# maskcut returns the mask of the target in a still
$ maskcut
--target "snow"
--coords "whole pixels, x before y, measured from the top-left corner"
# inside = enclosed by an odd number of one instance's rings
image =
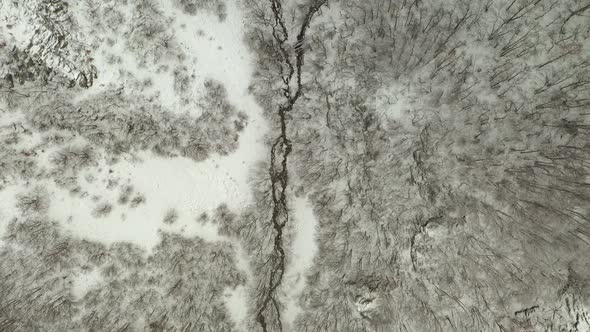
[[[215,230],[196,225],[193,219],[199,214],[215,208],[222,203],[227,203],[230,208],[239,210],[250,202],[251,195],[248,181],[251,167],[267,154],[262,138],[268,127],[262,116],[262,111],[248,90],[254,62],[242,40],[243,32],[242,14],[236,3],[227,3],[227,17],[222,23],[216,15],[204,12],[192,16],[183,13],[169,2],[159,4],[165,17],[174,17],[171,29],[177,33],[175,37],[187,56],[183,64],[189,66],[189,73],[195,72],[197,81],[192,84],[193,90],[200,90],[206,80],[213,79],[222,83],[226,88],[229,102],[248,115],[248,124],[239,136],[239,148],[229,155],[212,157],[202,162],[197,162],[184,158],[164,159],[145,152],[139,155],[140,161],[123,161],[109,167],[103,165],[102,170],[111,169],[113,176],[121,177],[147,198],[146,204],[129,210],[116,206],[109,216],[95,220],[91,212],[96,203],[84,198],[72,197],[64,191],[54,187],[55,201],[51,209],[52,217],[64,220],[70,219],[69,230],[82,237],[108,243],[119,241],[130,241],[149,249],[158,242],[157,230],[164,227],[161,223],[165,211],[173,208],[178,210],[181,219],[167,230],[181,231],[185,234],[198,234],[212,240],[218,239]],[[124,49],[123,41],[119,40],[108,51],[122,57],[123,61],[120,67],[143,79],[151,76],[154,80],[155,88],[170,111],[179,111],[173,95],[171,73],[160,73],[150,72],[150,68],[139,67],[135,58]],[[88,93],[97,93],[118,79],[116,66],[107,64],[100,52],[96,52],[95,61],[99,76]],[[101,200],[115,204],[117,193],[93,184],[87,184],[85,189],[89,196],[100,196]],[[89,175],[106,181],[107,174],[99,174],[97,166]],[[131,6],[121,8],[129,18]]]
[[[148,152],[139,153],[138,160],[124,160],[112,165],[101,164],[86,171],[78,177],[82,191],[81,195],[72,196],[69,192],[54,185],[51,192],[53,198],[49,213],[54,219],[66,221],[64,228],[78,237],[97,241],[108,244],[120,241],[132,242],[150,251],[159,241],[159,230],[182,233],[186,236],[197,235],[207,240],[214,241],[221,239],[214,225],[197,222],[197,217],[204,212],[210,213],[221,204],[225,203],[233,210],[240,210],[250,202],[251,196],[248,184],[248,169],[257,159],[255,154],[241,151],[227,156],[208,159],[198,163],[190,159],[181,157],[168,159],[156,156]],[[146,202],[135,207],[117,204],[122,186],[132,186],[135,193],[145,196]],[[91,214],[94,209],[101,202],[113,204],[113,210],[106,216],[97,218]],[[165,214],[169,209],[176,209],[180,219],[170,225],[166,225],[162,222]],[[240,150],[249,150],[248,144],[242,144]],[[109,186],[109,182],[118,181],[118,186]],[[94,178],[90,183],[86,178]]]
[[[226,89],[229,102],[246,112],[249,118],[247,126],[240,136],[240,145],[237,151],[226,157],[220,157],[218,163],[221,170],[217,173],[210,173],[210,177],[225,172],[230,175],[237,186],[233,187],[239,197],[248,196],[248,200],[241,202],[246,202],[251,199],[248,181],[250,168],[262,157],[266,155],[266,149],[262,141],[263,134],[267,131],[267,125],[262,117],[262,111],[255,101],[253,96],[247,92],[254,69],[254,62],[243,40],[244,31],[243,16],[235,1],[227,1],[227,18],[221,23],[216,15],[199,14],[194,16],[187,15],[175,9],[172,14],[176,19],[174,23],[178,25],[176,38],[187,56],[194,58],[194,68],[198,74],[197,78],[210,78],[222,82]],[[230,292],[226,304],[234,321],[239,328],[246,317],[247,295],[244,287],[239,287]],[[249,274],[245,255],[239,254],[239,268]],[[231,209],[236,202],[225,199]],[[232,195],[231,190],[227,190],[226,194]],[[182,29],[181,24],[187,28]]]
[[[415,97],[411,95],[413,93],[408,86],[398,83],[383,87],[375,94],[374,105],[376,110],[383,110],[387,117],[400,123],[405,125],[407,127],[411,127],[411,118],[409,115],[415,106]]]
[[[4,244],[3,237],[5,233],[7,225],[11,220],[17,216],[16,201],[16,193],[22,192],[22,186],[18,185],[13,185],[0,190],[0,245]]]
[[[191,83],[190,98],[204,94],[203,83],[210,79],[221,82],[226,89],[229,102],[248,115],[247,125],[240,134],[238,149],[226,156],[213,156],[201,162],[183,158],[162,158],[150,152],[143,152],[113,164],[102,162],[97,166],[86,169],[76,177],[81,191],[73,193],[48,179],[28,184],[31,189],[36,183],[46,187],[50,195],[49,218],[60,221],[66,234],[108,245],[119,241],[132,242],[149,252],[160,242],[160,231],[174,232],[189,237],[196,235],[210,241],[226,240],[218,234],[215,224],[197,222],[198,216],[205,212],[209,214],[224,202],[237,213],[253,201],[249,180],[250,171],[256,163],[268,155],[262,138],[269,128],[262,115],[262,110],[248,90],[254,68],[254,60],[243,41],[244,30],[243,17],[237,3],[227,1],[227,18],[221,22],[215,14],[202,12],[192,16],[183,13],[170,2],[161,1],[161,7],[165,16],[174,18],[170,26],[186,58],[175,63],[165,63],[171,70],[177,65],[186,65],[189,75],[195,74],[195,81]],[[126,83],[126,77],[142,80],[151,79],[154,85],[144,91],[125,86],[124,94],[143,93],[146,97],[157,94],[165,109],[171,112],[183,112],[187,110],[173,90],[174,79],[172,71],[158,71],[156,66],[141,67],[136,57],[125,50],[124,41],[119,38],[111,47],[95,36],[88,36],[88,40],[98,41],[93,57],[98,74],[93,86],[76,98],[80,100]],[[247,286],[241,286],[227,292],[226,305],[238,327],[246,318]],[[24,191],[17,188],[8,188],[0,192],[0,237],[7,223],[15,213],[15,193]],[[96,270],[76,277],[73,287],[74,296],[81,297],[101,280]],[[132,199],[137,193],[145,196],[145,203],[132,207],[128,204],[119,204],[118,199],[124,186],[133,186]],[[80,34],[90,31],[80,15],[82,7],[74,5],[71,11],[80,25]],[[249,265],[245,254],[238,248],[238,268],[250,276]],[[169,209],[175,209],[179,219],[168,226],[162,221]],[[92,212],[101,204],[112,204],[112,210],[103,217]],[[106,54],[121,56],[122,64],[108,64]],[[48,165],[50,152],[38,156],[41,165]],[[31,31],[14,36],[21,38],[20,43],[28,42]],[[28,29],[26,23],[14,27],[12,32]],[[121,7],[127,18],[132,6]],[[200,111],[190,108],[191,114],[198,118]],[[128,76],[121,76],[119,70],[130,72]],[[295,259],[307,264],[303,256]],[[309,212],[301,217],[309,220]],[[303,254],[306,249],[296,249]],[[304,237],[310,232],[303,230]],[[40,139],[35,136],[32,141]]]
[[[253,98],[248,92],[248,87],[254,68],[254,61],[249,51],[243,42],[244,28],[243,17],[237,4],[232,1],[227,1],[227,16],[224,21],[220,21],[217,16],[209,13],[200,13],[196,15],[188,15],[171,6],[162,6],[163,12],[175,18],[173,25],[176,39],[187,57],[187,61],[197,74],[196,86],[202,86],[206,79],[210,78],[222,82],[227,90],[230,103],[246,110],[258,108]]]
[[[224,299],[226,307],[236,326],[236,331],[241,331],[245,332],[246,330],[244,326],[244,323],[247,317],[247,308],[246,304],[247,294],[247,287],[242,285],[230,291],[227,291],[224,295]]]
[[[210,79],[222,82],[227,90],[229,101],[250,115],[256,111],[248,112],[258,108],[252,96],[247,92],[254,68],[254,59],[243,42],[244,28],[243,17],[238,4],[230,1],[226,4],[227,16],[224,21],[220,21],[217,15],[203,11],[193,15],[186,14],[176,7],[172,1],[160,1],[159,8],[165,18],[173,18],[169,26],[184,58],[179,62],[175,59],[161,60],[158,65],[140,66],[138,58],[127,50],[123,39],[118,39],[114,45],[109,45],[103,40],[93,54],[93,64],[97,69],[98,76],[95,80],[93,88],[86,91],[83,96],[91,95],[110,88],[124,87],[127,94],[142,94],[148,97],[157,95],[160,102],[168,111],[182,113],[188,110],[197,117],[200,113],[193,103],[186,105],[181,102],[181,98],[174,90],[173,68],[187,66],[187,75],[194,75],[193,88],[189,93],[189,99],[195,101],[205,92],[194,87],[202,87],[204,82]],[[72,10],[79,24],[90,34],[91,28],[85,21],[84,16],[80,14],[85,7],[78,3],[76,10]],[[152,87],[135,89],[130,82],[130,78],[137,81],[152,80]],[[126,20],[131,19],[133,6],[127,5],[118,7],[123,13]],[[112,55],[122,59],[120,64],[108,63],[107,57]],[[160,70],[160,65],[168,67],[168,71]],[[121,76],[121,71],[127,72],[131,75]]]
[[[298,197],[294,201],[293,207],[294,215],[293,225],[294,225],[296,234],[291,248],[290,249],[293,257],[286,270],[285,281],[285,290],[287,297],[286,307],[284,316],[285,320],[288,324],[292,324],[297,315],[301,310],[298,304],[298,298],[305,287],[305,272],[312,266],[314,257],[318,249],[316,239],[316,230],[318,223],[313,212],[312,206],[307,198]]]
[[[75,299],[81,299],[85,296],[87,292],[95,288],[99,285],[102,280],[102,277],[100,273],[100,269],[94,269],[90,271],[85,271],[75,277],[72,287],[71,292]]]
[[[247,307],[248,299],[248,290],[251,285],[245,284],[247,285],[241,285],[231,290],[227,290],[224,296],[225,305],[236,326],[236,331],[247,332],[245,328],[246,324],[248,305]],[[239,241],[233,241],[232,246],[236,249],[237,268],[246,275],[247,284],[253,280],[252,272],[249,267],[249,261],[246,253],[243,249]]]
[[[12,46],[15,46],[19,48],[23,48],[27,46],[34,32],[34,26],[31,25],[31,20],[29,20],[26,13],[29,8],[28,3],[24,2],[19,6],[15,6],[8,1],[2,1],[0,4],[0,25],[4,26],[8,25],[12,26],[3,31],[6,35],[10,36],[10,40],[4,40]]]

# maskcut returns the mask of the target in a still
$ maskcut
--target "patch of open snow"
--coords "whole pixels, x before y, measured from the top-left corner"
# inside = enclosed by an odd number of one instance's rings
[[[24,120],[25,118],[24,114],[21,112],[14,112],[8,111],[5,109],[0,109],[0,129],[6,130],[2,127],[8,127],[18,123]]]
[[[236,330],[246,332],[245,325],[245,320],[247,319],[248,301],[247,285],[241,285],[232,290],[227,290],[224,297],[226,307],[236,325]],[[237,267],[241,272],[246,274],[246,279],[250,281],[253,280],[251,271],[249,267],[249,262],[246,253],[239,242],[234,241],[233,245],[236,250]]]
[[[387,117],[403,123],[406,119],[413,106],[413,102],[409,96],[410,92],[410,88],[401,84],[394,84],[394,85],[381,88],[376,95],[377,96],[374,101],[376,109],[380,109],[385,110]]]
[[[298,303],[298,297],[305,287],[305,273],[312,265],[314,257],[318,249],[315,236],[318,222],[313,212],[312,206],[308,199],[299,197],[295,199],[293,208],[294,214],[294,218],[293,222],[296,232],[292,248],[293,258],[286,270],[285,281],[285,290],[287,297],[286,307],[284,317],[284,321],[290,325],[293,323],[297,315],[301,310]]]
[[[247,298],[247,286],[241,285],[234,289],[226,291],[224,295],[224,299],[225,305],[236,326],[236,331],[246,331],[245,326],[245,321],[247,317],[247,308],[246,304]]]
[[[251,198],[246,176],[248,172],[241,172],[240,166],[246,166],[250,164],[248,160],[241,159],[239,153],[219,158],[211,158],[199,163],[187,158],[168,158],[157,157],[148,152],[140,154],[140,161],[121,161],[113,165],[102,165],[85,172],[83,176],[94,178],[92,182],[79,181],[82,188],[81,195],[72,195],[67,191],[53,185],[50,191],[53,197],[49,213],[55,219],[65,221],[64,229],[79,237],[109,244],[114,242],[127,241],[138,245],[149,251],[160,241],[159,230],[163,230],[181,233],[187,236],[197,235],[209,241],[221,240],[215,225],[198,223],[197,218],[202,212],[210,212],[223,203],[227,203],[230,208],[239,209],[247,204]],[[117,204],[117,200],[121,192],[121,186],[132,185],[134,193],[144,195],[145,203],[132,207]],[[112,204],[113,208],[110,213],[102,217],[95,217],[92,212],[102,202]],[[178,213],[178,220],[169,225],[163,223],[164,215],[172,208]],[[119,181],[117,186],[108,186],[109,181]]]
[[[118,82],[119,78],[118,70],[124,70],[130,72],[135,78],[140,79],[148,78],[148,76],[139,68],[137,60],[132,54],[125,49],[124,40],[122,39],[116,41],[113,45],[109,47],[105,45],[105,47],[110,52],[107,54],[100,52],[95,53],[93,62],[98,72],[97,77],[94,82],[94,85],[101,87],[105,87]],[[118,65],[114,63],[109,63],[106,55],[115,55],[121,61]]]
[[[81,273],[75,277],[72,287],[71,292],[75,299],[81,299],[91,290],[96,287],[102,281],[102,277],[100,273],[100,269],[93,269],[93,270]]]
[[[254,61],[249,51],[243,41],[244,31],[243,15],[235,1],[226,1],[227,16],[224,21],[220,21],[217,15],[204,12],[193,15],[184,13],[174,6],[169,1],[167,5],[162,4],[162,9],[166,15],[174,17],[174,28],[176,40],[187,56],[186,62],[197,74],[195,86],[202,86],[206,79],[210,78],[223,83],[227,91],[229,100],[233,104],[242,109],[258,108],[248,90],[254,68]]]
[[[19,48],[23,48],[27,46],[34,32],[34,26],[31,25],[32,21],[26,13],[27,10],[31,10],[28,2],[24,1],[18,6],[14,6],[10,1],[2,1],[0,4],[0,25],[3,26],[5,36],[2,38],[7,38],[6,35],[10,36],[10,39],[3,41],[8,43],[10,47],[15,46]]]

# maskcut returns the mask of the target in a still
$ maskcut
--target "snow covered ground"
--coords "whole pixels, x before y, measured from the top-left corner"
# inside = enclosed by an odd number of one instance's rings
[[[173,18],[170,24],[176,41],[186,57],[180,62],[192,76],[189,94],[196,99],[204,94],[203,83],[211,79],[221,83],[226,89],[228,101],[248,116],[247,125],[240,134],[238,149],[226,156],[213,155],[201,163],[187,158],[162,158],[149,151],[127,156],[112,164],[100,159],[98,165],[84,169],[77,176],[78,191],[72,192],[50,179],[10,187],[0,193],[0,237],[7,223],[17,214],[15,195],[29,191],[39,184],[46,188],[50,196],[49,217],[61,222],[64,232],[75,237],[103,243],[129,242],[141,247],[148,253],[159,243],[161,231],[178,233],[188,237],[197,236],[209,241],[227,240],[219,235],[215,225],[198,221],[203,213],[210,215],[221,204],[227,204],[231,211],[239,212],[253,201],[249,180],[250,173],[255,163],[267,157],[268,152],[262,140],[269,127],[262,115],[262,110],[248,90],[254,68],[253,57],[242,40],[244,34],[243,13],[235,2],[227,2],[226,19],[222,21],[213,13],[185,14],[171,3],[162,2],[160,8],[164,16]],[[200,114],[200,109],[183,104],[174,88],[173,71],[159,71],[152,67],[139,65],[139,60],[125,49],[124,40],[120,38],[110,46],[103,40],[101,44],[107,52],[95,52],[93,62],[98,74],[93,87],[77,96],[78,101],[118,86],[125,86],[124,93],[158,97],[165,111],[182,113],[188,111],[197,118]],[[317,223],[310,204],[306,198],[298,198],[293,204],[296,235],[291,249],[294,254],[285,277],[286,311],[285,323],[291,324],[300,309],[296,300],[305,286],[305,273],[310,266],[317,249],[314,236]],[[242,285],[225,293],[226,306],[240,329],[247,316],[247,286]],[[75,297],[80,298],[101,281],[97,271],[88,271],[77,276],[72,287]],[[235,243],[238,253],[238,268],[250,276],[248,260],[239,243]],[[50,157],[59,148],[47,147],[37,158],[42,167],[51,168]],[[80,22],[81,33],[92,31],[82,21],[82,5],[73,5],[71,10]],[[153,85],[143,90],[126,80],[151,80]],[[23,149],[30,149],[37,144],[31,138],[24,142]],[[107,56],[116,56],[122,60],[118,64],[108,63]],[[176,218],[171,222],[164,222],[165,216],[172,210]],[[125,15],[131,17],[132,6],[122,6]],[[121,197],[127,189],[127,197],[123,203]],[[11,123],[19,119],[12,117]]]
[[[238,212],[252,201],[249,181],[250,171],[254,164],[268,155],[262,140],[268,126],[262,116],[262,111],[248,90],[254,68],[252,56],[243,41],[243,15],[237,3],[227,2],[227,16],[223,22],[216,15],[204,12],[193,15],[184,14],[170,2],[162,1],[160,7],[165,16],[174,18],[171,24],[177,41],[186,57],[182,62],[194,79],[190,86],[190,94],[196,97],[204,94],[203,82],[212,79],[224,85],[229,102],[248,115],[247,125],[239,135],[239,148],[226,156],[214,155],[201,163],[187,158],[161,158],[148,151],[110,165],[103,161],[98,166],[85,169],[76,177],[81,191],[73,194],[49,180],[42,182],[50,194],[49,217],[62,222],[65,232],[76,237],[108,244],[120,241],[132,242],[150,252],[160,240],[159,232],[163,230],[190,236],[198,236],[210,241],[220,240],[216,226],[198,221],[199,216],[204,213],[210,214],[223,202],[233,211]],[[122,57],[118,67],[108,63],[104,56],[97,52],[94,61],[98,75],[93,87],[77,97],[83,99],[119,84],[126,84],[121,78],[119,70],[124,69],[137,79],[151,79],[154,83],[148,93],[158,95],[165,110],[173,112],[186,112],[174,89],[174,77],[171,71],[157,72],[154,68],[138,66],[138,61],[123,48],[123,40],[119,40],[108,48],[109,54]],[[35,183],[0,191],[0,220],[0,237],[8,221],[15,215],[15,194],[31,189]],[[227,305],[237,323],[246,317],[246,288],[242,286],[227,294]],[[82,297],[98,280],[95,271],[79,276],[74,286],[75,296]],[[124,187],[133,188],[129,199],[143,197],[145,202],[132,206],[118,202]],[[171,223],[164,223],[165,214],[173,209],[178,217]],[[247,273],[248,264],[243,253],[239,257],[239,267]],[[88,29],[79,16],[81,32]],[[198,109],[192,108],[191,112],[196,118],[200,115]],[[76,17],[79,8],[75,5],[70,9]],[[124,93],[139,93],[130,88]],[[105,213],[95,212],[102,206]]]
[[[158,242],[157,229],[164,227],[161,222],[166,211],[170,209],[177,209],[180,219],[166,229],[192,235],[197,234],[211,240],[217,239],[213,227],[198,226],[195,220],[202,212],[209,212],[225,202],[232,210],[239,210],[251,201],[251,192],[248,181],[252,166],[267,155],[263,142],[263,136],[267,129],[267,124],[262,116],[262,111],[248,90],[253,68],[253,62],[248,49],[242,41],[243,31],[242,14],[236,4],[230,2],[227,7],[227,17],[222,23],[215,14],[202,13],[192,16],[183,13],[170,5],[161,7],[167,15],[175,17],[175,31],[179,31],[177,38],[182,46],[194,61],[188,61],[199,79],[190,87],[198,93],[206,80],[213,79],[225,85],[229,102],[248,115],[247,125],[239,135],[239,148],[226,156],[214,155],[201,163],[185,158],[164,159],[148,151],[111,165],[102,162],[99,166],[88,169],[78,176],[84,197],[70,195],[66,190],[48,184],[52,197],[51,216],[59,220],[69,220],[65,227],[81,237],[103,242],[130,241],[148,249]],[[147,202],[133,209],[117,205],[118,186],[131,185],[136,192],[145,196]],[[98,72],[104,74],[97,79],[97,85],[87,91],[86,95],[98,93],[115,75],[99,60],[96,64]],[[102,218],[92,217],[92,209],[98,203],[90,197],[97,197],[99,202],[113,203],[112,212]],[[137,69],[131,58],[122,65],[132,70]],[[12,115],[1,118],[12,123],[19,120]],[[49,153],[44,153],[38,161],[48,163]],[[107,188],[113,179],[117,179],[118,185]],[[29,142],[21,148],[33,147],[34,143]],[[169,111],[174,111],[174,105],[167,105]],[[157,88],[164,91],[169,87],[159,86]],[[164,84],[168,80],[155,77]],[[4,195],[10,196],[10,191],[4,191]]]
[[[189,16],[172,7],[161,6],[165,14],[175,18],[173,23],[177,40],[187,55],[191,71],[195,73],[196,80],[192,87],[202,87],[205,80],[212,79],[222,83],[226,88],[229,102],[248,115],[248,124],[240,134],[238,150],[227,156],[215,156],[199,163],[185,158],[163,159],[147,153],[140,156],[141,161],[124,161],[103,169],[102,175],[109,175],[108,169],[125,184],[133,186],[134,190],[144,195],[147,202],[132,209],[115,205],[118,192],[105,189],[105,183],[87,184],[88,191],[100,196],[102,200],[113,202],[113,209],[109,215],[103,218],[95,218],[90,214],[95,203],[89,200],[68,197],[65,192],[55,191],[56,202],[51,205],[51,214],[61,220],[71,220],[64,225],[70,231],[81,237],[104,242],[129,241],[151,250],[159,240],[158,229],[177,232],[187,236],[197,235],[211,241],[220,239],[214,225],[197,223],[198,216],[204,212],[210,212],[224,202],[234,211],[238,211],[252,201],[248,181],[250,168],[267,154],[261,138],[268,128],[262,116],[262,111],[248,91],[253,69],[252,58],[242,40],[243,32],[242,13],[235,3],[227,2],[227,18],[221,23],[215,15],[206,13]],[[228,309],[237,323],[246,317],[246,288],[241,286],[227,294]],[[171,86],[173,81],[168,73],[161,77],[155,76],[156,88],[165,107],[173,111],[179,107]],[[178,220],[170,225],[162,223],[165,214],[170,208],[178,211]],[[241,270],[247,270],[247,264],[241,256]],[[106,76],[105,81],[97,80],[97,84],[106,83],[110,76]],[[102,174],[95,170],[94,176],[99,178]]]
[[[290,249],[294,256],[286,270],[284,289],[287,297],[285,313],[285,322],[292,324],[297,314],[301,311],[298,302],[298,298],[305,287],[305,273],[312,265],[314,257],[318,249],[316,239],[316,230],[318,223],[313,212],[313,207],[307,198],[298,197],[293,203],[294,215],[293,222],[296,232],[292,247]]]
[[[99,269],[94,269],[89,271],[85,271],[76,276],[73,283],[72,288],[72,293],[76,299],[80,299],[85,296],[86,293],[99,285],[102,280]]]

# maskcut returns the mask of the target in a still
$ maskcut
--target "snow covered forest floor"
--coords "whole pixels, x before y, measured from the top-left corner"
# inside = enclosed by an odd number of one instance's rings
[[[0,0],[0,331],[590,331],[590,3],[579,0],[236,0],[23,0]]]

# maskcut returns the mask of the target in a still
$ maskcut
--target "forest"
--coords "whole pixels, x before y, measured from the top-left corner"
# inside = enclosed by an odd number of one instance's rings
[[[590,331],[590,133],[590,4],[581,0],[238,0],[128,0],[122,1],[0,0],[0,331],[368,331],[572,331]],[[170,206],[154,211],[154,194],[132,176],[148,158],[162,158],[171,164],[183,159],[211,182],[195,192],[204,197],[225,191],[216,209],[199,206],[198,196],[189,208]],[[85,239],[55,213],[56,206],[74,209],[78,201],[89,202],[91,219],[79,221],[97,228],[109,227],[121,212],[141,217],[146,226],[137,232],[157,232],[158,242],[153,248],[142,243]],[[298,200],[308,201],[315,224],[305,243],[314,249],[310,267],[298,272],[296,247],[303,222]],[[237,183],[234,167],[248,175],[248,188],[239,193],[201,165],[223,168],[228,179]],[[227,297],[243,289],[238,318]],[[219,27],[239,36],[242,43],[224,42]],[[292,296],[295,272],[301,274],[303,290]],[[251,156],[239,165],[225,165],[232,155]],[[214,239],[189,230],[214,228]],[[183,200],[185,192],[155,187],[154,192],[167,190]],[[249,197],[248,205],[235,204],[241,194]],[[183,183],[195,179],[179,171]],[[125,163],[128,173],[114,172]]]

